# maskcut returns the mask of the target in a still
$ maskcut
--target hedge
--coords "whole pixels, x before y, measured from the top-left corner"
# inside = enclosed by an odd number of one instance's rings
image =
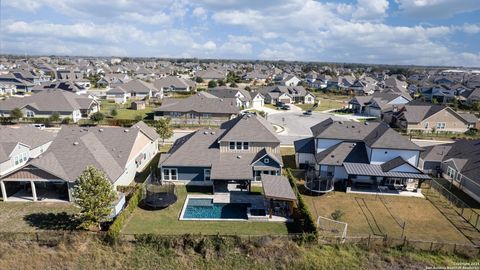
[[[124,225],[124,223],[130,216],[137,207],[140,202],[141,202],[143,193],[144,185],[139,185],[131,197],[128,201],[126,206],[124,210],[118,215],[110,226],[107,232],[106,236],[106,240],[111,243],[116,243],[119,237],[121,231]]]
[[[302,232],[312,234],[316,237],[318,233],[317,227],[315,221],[298,189],[295,178],[292,174],[290,168],[285,169],[287,177],[293,189],[298,201],[298,208],[299,212],[300,220],[295,222],[299,225]]]

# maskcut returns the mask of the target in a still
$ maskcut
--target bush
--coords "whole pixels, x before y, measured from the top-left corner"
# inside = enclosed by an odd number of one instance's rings
[[[137,207],[142,200],[143,190],[143,186],[139,186],[128,201],[126,206],[124,210],[119,214],[110,226],[107,232],[106,237],[106,241],[112,244],[117,244],[120,233],[124,225],[124,223]]]
[[[335,211],[331,213],[331,217],[332,219],[337,221],[342,220],[340,219],[344,216],[344,212],[342,210],[336,209]]]
[[[299,191],[296,185],[296,181],[292,174],[290,169],[287,168],[286,170],[287,177],[297,197],[298,203],[298,218],[296,218],[295,222],[299,228],[303,233],[311,234],[314,240],[318,235],[317,227],[313,217],[310,212]]]

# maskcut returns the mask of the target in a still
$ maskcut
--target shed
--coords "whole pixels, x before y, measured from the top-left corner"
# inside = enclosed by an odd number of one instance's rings
[[[131,103],[131,109],[134,110],[144,110],[146,107],[146,105],[144,101],[135,101]]]

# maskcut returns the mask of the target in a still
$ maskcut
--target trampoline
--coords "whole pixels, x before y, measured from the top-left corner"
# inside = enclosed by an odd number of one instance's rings
[[[176,189],[174,183],[151,183],[147,184],[145,188],[146,194],[142,204],[143,208],[149,210],[153,210],[162,209],[167,207],[173,204],[177,201]]]

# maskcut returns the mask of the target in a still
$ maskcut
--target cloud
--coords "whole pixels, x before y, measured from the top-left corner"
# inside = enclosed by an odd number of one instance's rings
[[[201,7],[197,7],[193,9],[192,14],[196,17],[201,19],[202,20],[206,20],[208,16],[207,13],[206,9],[205,9]]]
[[[480,5],[478,0],[396,0],[399,6],[399,9],[408,15],[417,18],[450,18],[458,14],[480,10]]]
[[[465,33],[471,34],[475,34],[480,33],[480,25],[478,24],[464,24],[462,28]]]
[[[358,0],[356,9],[352,15],[353,19],[358,20],[367,20],[380,21],[388,15],[386,13],[389,6],[388,0]]]

